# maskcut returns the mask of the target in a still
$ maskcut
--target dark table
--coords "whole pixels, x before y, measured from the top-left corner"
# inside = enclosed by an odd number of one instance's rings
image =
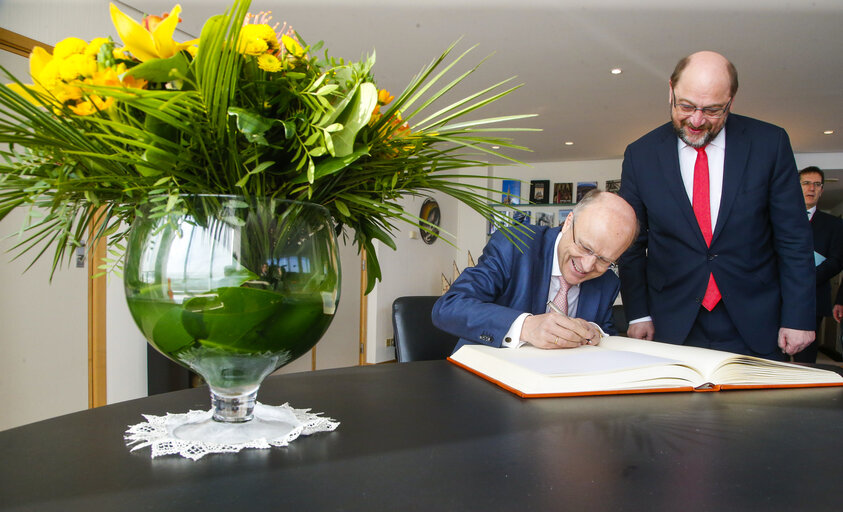
[[[122,438],[128,425],[143,422],[142,413],[160,415],[210,407],[206,389],[179,391],[76,413],[0,432],[0,509],[49,511],[152,510],[414,510],[621,511],[840,510],[843,475],[843,388],[830,388],[606,396],[524,400],[443,360],[351,368],[271,377],[265,381],[257,397],[264,403],[310,408],[342,422],[337,431],[300,438],[288,447],[209,455],[196,462],[173,455],[151,460],[148,448],[130,453]]]

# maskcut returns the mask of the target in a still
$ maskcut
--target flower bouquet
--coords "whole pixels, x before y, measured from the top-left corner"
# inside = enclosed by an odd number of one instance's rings
[[[517,161],[491,147],[525,149],[489,132],[525,130],[498,125],[530,116],[523,115],[471,120],[463,119],[516,89],[501,82],[440,107],[443,97],[472,73],[472,69],[443,84],[445,76],[468,51],[448,62],[453,45],[416,76],[397,97],[377,87],[373,76],[374,54],[358,63],[319,54],[322,44],[308,45],[296,32],[271,25],[268,15],[248,15],[249,0],[235,0],[228,12],[208,19],[198,40],[178,42],[173,39],[182,9],[177,5],[164,16],[146,16],[139,24],[111,4],[111,17],[121,41],[101,37],[89,42],[71,37],[59,42],[52,53],[36,46],[29,61],[33,83],[28,85],[5,72],[12,84],[0,88],[0,219],[16,207],[33,207],[16,251],[41,257],[50,246],[54,249],[53,270],[82,244],[89,226],[98,226],[91,238],[106,239],[111,250],[107,267],[120,269],[130,224],[142,211],[159,218],[194,208],[188,198],[200,194],[231,194],[248,198],[265,197],[322,204],[329,211],[339,234],[347,227],[367,259],[368,293],[381,276],[373,239],[394,248],[392,237],[396,219],[425,226],[424,221],[403,210],[396,200],[403,195],[438,191],[454,197],[505,229],[512,225],[486,198],[486,188],[454,170],[485,165],[491,156]]]

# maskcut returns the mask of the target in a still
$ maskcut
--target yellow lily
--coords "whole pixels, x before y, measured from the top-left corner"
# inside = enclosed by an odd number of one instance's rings
[[[180,43],[172,39],[179,20],[179,15],[181,11],[181,6],[177,4],[160,22],[148,24],[152,30],[149,30],[123,13],[112,3],[110,7],[111,18],[117,32],[124,44],[124,49],[129,51],[134,57],[143,62],[155,59],[165,59],[172,56],[196,43],[196,40]]]

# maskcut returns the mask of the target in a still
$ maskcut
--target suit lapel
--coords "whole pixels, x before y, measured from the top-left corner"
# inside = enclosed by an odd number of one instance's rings
[[[536,257],[540,258],[540,261],[534,263],[537,270],[536,275],[539,280],[538,285],[534,287],[531,310],[533,314],[543,314],[546,310],[551,277],[553,260],[556,256],[553,252],[556,239],[561,229],[559,227],[545,230],[542,236],[542,245],[541,250],[536,252]]]
[[[726,222],[731,209],[734,204],[747,167],[750,145],[739,122],[735,117],[730,115],[726,125],[726,146],[722,192],[718,218],[712,237],[712,244],[716,241]]]
[[[583,282],[580,286],[580,292],[578,300],[577,311],[576,317],[584,319],[588,321],[596,321],[596,311],[599,301],[599,296],[595,296],[598,291],[598,287],[595,286],[596,279]]]
[[[668,126],[669,132],[663,139],[658,149],[659,167],[663,172],[663,177],[669,191],[669,196],[675,199],[677,207],[681,212],[683,217],[690,227],[690,233],[695,233],[699,243],[706,244],[693,211],[693,207],[689,199],[683,183],[679,163],[677,138],[672,129]]]

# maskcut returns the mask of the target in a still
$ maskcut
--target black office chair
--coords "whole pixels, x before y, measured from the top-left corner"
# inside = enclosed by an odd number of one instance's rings
[[[626,336],[628,328],[628,324],[627,322],[623,305],[613,305],[612,310],[612,316],[613,314],[612,322],[615,328],[618,332],[618,336]]]
[[[392,317],[396,355],[398,362],[445,359],[451,354],[459,338],[440,330],[433,325],[431,315],[433,306],[439,296],[405,296],[396,298],[392,307]]]

